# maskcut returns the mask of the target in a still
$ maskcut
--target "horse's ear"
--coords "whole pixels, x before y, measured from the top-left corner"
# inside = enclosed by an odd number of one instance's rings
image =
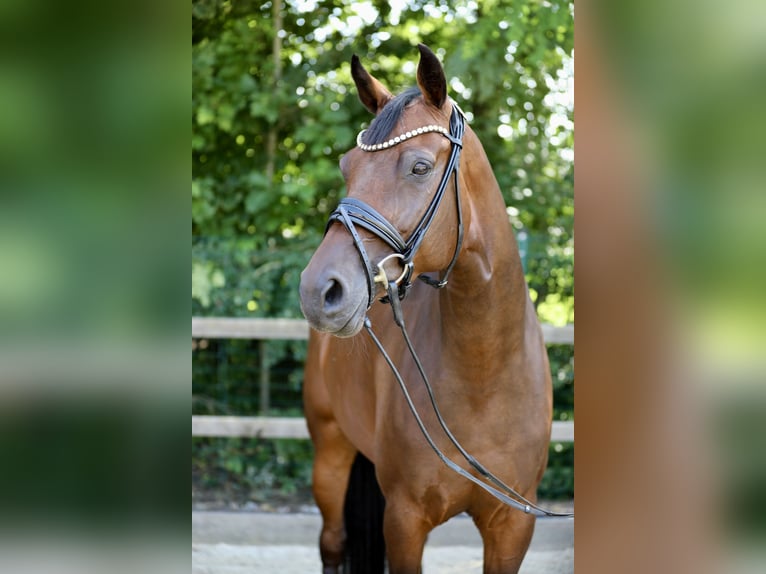
[[[447,89],[446,80],[443,68],[438,58],[428,47],[421,43],[418,46],[420,53],[420,59],[417,71],[417,83],[426,101],[440,109],[445,102],[447,95]]]
[[[355,54],[352,56],[351,67],[352,76],[355,82],[360,100],[368,110],[374,114],[377,114],[393,96],[379,81],[370,75],[362,65],[358,57]]]

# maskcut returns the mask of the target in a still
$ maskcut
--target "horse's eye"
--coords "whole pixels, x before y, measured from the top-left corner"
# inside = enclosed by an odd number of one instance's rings
[[[419,161],[414,164],[411,172],[415,175],[424,175],[428,174],[430,170],[430,166],[425,162]]]

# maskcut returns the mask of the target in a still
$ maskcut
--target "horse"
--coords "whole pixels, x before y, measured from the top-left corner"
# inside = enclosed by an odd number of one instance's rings
[[[393,574],[419,573],[429,531],[461,512],[471,516],[482,537],[484,573],[517,573],[531,540],[536,516],[501,501],[479,485],[480,472],[463,462],[460,476],[434,450],[451,459],[460,458],[458,444],[530,505],[547,464],[552,412],[552,388],[547,354],[540,324],[528,292],[517,245],[501,193],[484,149],[456,103],[448,96],[445,72],[436,54],[420,43],[416,86],[395,96],[365,69],[355,54],[350,68],[360,101],[375,117],[339,162],[348,192],[329,220],[323,239],[300,276],[300,306],[311,328],[303,388],[305,416],[315,451],[311,488],[322,518],[319,548],[324,573],[389,571]]]

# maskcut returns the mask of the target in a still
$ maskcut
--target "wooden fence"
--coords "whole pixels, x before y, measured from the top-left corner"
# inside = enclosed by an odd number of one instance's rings
[[[258,340],[262,346],[265,340],[274,339],[304,340],[308,338],[309,328],[307,322],[301,319],[285,319],[202,317],[192,317],[192,339],[247,339]],[[192,436],[203,437],[239,437],[292,438],[309,439],[305,419],[300,417],[236,416],[192,416]],[[574,325],[559,327],[543,324],[543,334],[547,344],[574,344]],[[551,442],[574,442],[574,422],[553,421]],[[260,383],[260,397],[264,412],[268,411],[270,388],[270,382],[268,378],[268,369],[262,364]],[[265,353],[259,353],[263,360]]]

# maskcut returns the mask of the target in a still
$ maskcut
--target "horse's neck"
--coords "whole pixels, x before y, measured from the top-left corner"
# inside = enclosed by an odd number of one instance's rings
[[[451,332],[449,339],[457,349],[464,348],[467,342],[472,347],[480,341],[490,341],[494,347],[503,346],[510,350],[517,346],[524,334],[529,296],[515,242],[511,234],[510,238],[489,239],[487,244],[470,247],[463,252],[462,259],[455,267],[441,302],[441,314],[444,327]],[[500,251],[508,251],[502,257]],[[506,244],[500,249],[501,242]],[[513,250],[504,248],[512,246]]]
[[[474,189],[466,189],[466,207],[470,209],[463,247],[441,301],[441,313],[443,329],[443,340],[452,356],[460,357],[460,364],[502,369],[506,361],[519,351],[528,325],[529,311],[529,297],[516,241],[510,226],[500,191],[483,150],[479,150],[463,163],[467,169],[464,179],[465,185],[472,184]]]

